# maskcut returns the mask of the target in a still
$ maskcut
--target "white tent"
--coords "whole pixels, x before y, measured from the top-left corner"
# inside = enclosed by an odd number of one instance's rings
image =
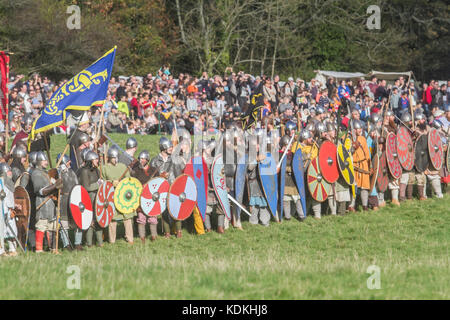
[[[339,82],[340,80],[351,79],[359,79],[366,76],[365,75],[364,73],[356,72],[341,72],[335,71],[315,70],[316,74],[315,79],[320,82],[322,88],[324,88],[328,77],[332,77],[336,79],[336,82]]]
[[[390,80],[395,80],[399,78],[400,76],[404,76],[406,81],[408,78],[413,76],[413,75],[412,71],[402,72],[387,72],[373,71],[373,70],[365,76],[367,77],[365,78],[370,78],[371,76],[375,76],[379,79]]]

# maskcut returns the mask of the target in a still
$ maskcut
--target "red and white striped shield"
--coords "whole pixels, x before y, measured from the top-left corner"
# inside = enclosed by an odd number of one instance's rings
[[[87,230],[91,224],[93,217],[93,209],[90,197],[86,189],[80,185],[75,185],[71,191],[69,200],[70,210],[75,223],[77,227],[83,230]]]
[[[176,220],[184,220],[190,216],[196,204],[197,194],[197,189],[194,181],[188,174],[184,174],[175,179],[169,190],[167,205],[169,214]]]
[[[96,219],[98,223],[102,228],[106,228],[109,224],[113,218],[115,209],[114,204],[114,185],[109,181],[105,181],[102,185],[97,192],[95,214],[96,212]]]
[[[151,180],[146,184],[144,185],[143,190],[141,196],[141,208],[144,213],[149,216],[157,216],[164,212],[166,208],[167,204],[166,202],[170,186],[169,182],[165,178],[158,177]]]

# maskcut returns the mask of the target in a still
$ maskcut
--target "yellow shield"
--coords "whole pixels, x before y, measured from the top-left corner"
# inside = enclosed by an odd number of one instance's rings
[[[114,196],[114,200],[115,208],[121,213],[125,214],[129,214],[136,210],[140,204],[140,196],[142,192],[143,188],[142,184],[135,178],[125,178],[119,182],[115,190]]]
[[[348,185],[353,185],[355,181],[354,174],[353,162],[351,153],[348,150],[343,144],[339,142],[337,149],[337,155],[339,168],[342,176]]]

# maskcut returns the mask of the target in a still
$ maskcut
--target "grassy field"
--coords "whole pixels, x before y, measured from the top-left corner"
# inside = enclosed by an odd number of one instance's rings
[[[415,200],[404,203],[401,208],[389,206],[375,212],[350,214],[345,216],[325,216],[320,220],[309,218],[304,222],[293,220],[278,224],[272,221],[270,227],[252,226],[247,221],[243,223],[244,231],[228,229],[224,235],[214,233],[198,236],[184,231],[182,239],[165,239],[161,237],[153,243],[149,241],[143,246],[137,238],[133,246],[126,243],[123,238],[112,245],[106,243],[103,248],[92,247],[82,252],[64,252],[56,257],[49,253],[37,254],[33,253],[0,259],[0,299],[450,299],[450,196],[446,195],[444,199],[431,199],[420,202]],[[381,289],[369,290],[366,281],[371,275],[366,271],[371,264],[379,267]],[[66,288],[70,275],[67,271],[68,266],[77,266],[80,271],[81,286],[79,290]],[[153,155],[157,152],[157,138],[153,137],[147,147]],[[58,136],[53,144],[62,150],[64,143]],[[123,147],[125,136],[118,141]]]

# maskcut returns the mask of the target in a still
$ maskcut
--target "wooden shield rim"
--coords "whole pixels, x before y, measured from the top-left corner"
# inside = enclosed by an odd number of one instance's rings
[[[390,136],[394,136],[394,140],[396,148],[397,148],[397,137],[395,133],[390,132],[387,137],[386,140],[386,148],[385,146],[386,152],[386,160],[389,171],[392,177],[397,180],[398,179],[400,179],[402,172],[399,173],[399,176],[395,176],[393,172],[394,171],[393,168],[391,168],[394,164],[395,163],[398,162],[398,165],[400,169],[401,172],[402,170],[402,168],[397,156],[396,160],[394,157],[394,163],[390,163],[387,158],[389,148],[388,150],[388,146],[389,144],[388,141]],[[397,149],[396,152],[398,153]]]
[[[123,179],[119,182],[119,184],[115,187],[114,196],[114,202],[115,208],[119,213],[124,214],[130,214],[138,208],[140,204],[140,196],[142,192],[142,185],[139,180],[133,177],[128,177]],[[122,211],[117,208],[118,206],[116,201],[119,201],[119,195],[117,194],[116,193],[119,188],[120,183],[121,184],[125,184],[125,180],[126,182],[128,180],[132,181],[138,184],[138,186],[140,185],[139,189],[137,193],[137,201],[134,202],[132,208],[126,211],[128,212]]]
[[[316,201],[321,203],[327,200],[329,195],[329,191],[325,190],[326,195],[323,200],[319,200],[313,197],[313,193],[311,190],[310,185],[311,184],[307,183],[308,189],[310,192],[312,198]],[[307,176],[310,176],[309,172],[310,170],[310,168],[313,164],[313,162],[317,162],[317,167],[318,171],[317,171],[320,175],[320,171],[318,157],[317,157],[313,160],[312,160],[308,167],[307,172]],[[318,182],[318,184],[326,184],[330,186],[330,192],[331,190],[331,184],[330,184],[324,179],[323,178],[322,182]],[[325,186],[324,189],[326,189]]]
[[[412,159],[412,163],[410,167],[407,167],[405,164],[407,163],[402,163],[400,156],[398,156],[398,159],[402,168],[406,170],[407,171],[411,171],[414,167],[414,159],[415,155],[414,148],[414,143],[413,143],[411,135],[406,127],[402,126],[397,130],[396,139],[397,137],[397,154],[399,154],[399,150],[398,145],[399,147],[399,135],[400,131],[402,131],[404,135],[406,133],[409,138],[409,140],[411,143],[413,149],[411,152],[407,151],[406,153],[410,154],[410,158]]]
[[[31,203],[29,195],[27,191],[24,187],[20,186],[16,186],[14,192],[14,203],[16,204],[16,193],[20,192],[23,197],[27,203],[28,210],[27,211],[21,210],[24,214],[19,216],[26,220],[25,228],[25,232],[28,233],[29,229],[29,222],[31,211]],[[17,237],[23,246],[25,247],[26,243],[22,243],[21,239],[21,233],[20,235],[21,229],[20,230],[19,227],[18,221],[16,221],[17,227]],[[27,236],[27,234],[23,235],[24,236],[26,242]]]
[[[277,188],[273,188],[277,191],[275,193],[277,198],[275,211],[274,213],[270,204],[272,202],[270,202],[263,184],[260,172],[260,166],[261,162],[258,162],[258,167],[257,167],[259,179],[261,184],[261,188],[266,199],[268,206],[269,210],[274,218],[276,218],[276,210],[278,206],[278,196],[277,192],[278,190],[278,186],[275,187]],[[269,152],[267,152],[266,156],[266,160],[269,156],[273,159],[271,160],[274,160],[271,153]],[[276,178],[272,180],[274,180],[276,184],[278,184],[277,177]],[[275,171],[275,176],[277,175]]]
[[[142,187],[142,191],[140,197],[140,203],[142,203],[141,199],[142,197],[142,193],[143,193],[146,186],[152,181],[156,179],[162,179],[166,182],[169,184],[169,190],[170,188],[170,184],[167,179],[166,179],[162,177],[154,177],[145,183]],[[161,215],[164,211],[163,209],[158,215],[149,215],[144,212],[141,207],[141,209],[143,214],[147,216],[148,217],[157,217]],[[166,209],[167,207],[167,202],[166,203]],[[169,192],[168,190],[167,193]],[[165,199],[167,200],[167,198]],[[159,200],[158,201],[159,203]]]
[[[319,165],[319,169],[323,177],[327,182],[331,184],[335,182],[336,182],[339,177],[339,167],[337,157],[337,147],[333,142],[329,141],[324,141],[321,146],[319,150],[318,159]],[[335,148],[332,150],[336,152],[334,152],[334,157],[333,162],[334,160],[333,166],[329,169],[334,171],[338,174],[333,175],[336,177],[333,177],[335,179],[327,179],[332,177],[327,177],[327,176],[323,173],[327,171],[323,169],[321,165],[321,158],[322,158],[325,151],[322,152],[323,149],[324,151],[327,147],[328,146],[331,148]],[[332,157],[333,156],[333,152],[331,152]],[[332,169],[334,166],[335,170]]]
[[[95,200],[94,211],[96,220],[99,225],[100,225],[99,220],[98,222],[97,209],[97,202],[98,196],[103,185],[110,183],[115,193],[115,189],[111,181],[105,181],[98,190],[96,195]],[[104,228],[108,227],[111,222],[113,217],[114,217],[115,211],[115,204],[113,207],[113,216],[103,228]],[[114,205],[114,200],[113,203]]]
[[[229,207],[228,215],[225,207],[225,206],[222,201],[218,194],[216,184],[214,183],[215,179],[212,177],[211,177],[212,185],[218,200],[221,206],[223,211],[224,211],[225,215],[228,219],[229,220],[231,220],[231,207],[229,202]],[[214,173],[214,169],[216,164],[220,157],[221,159],[222,157],[222,165],[224,170],[224,167],[222,155],[222,154],[220,154],[216,156],[211,166],[211,175]],[[228,195],[228,193],[226,190],[225,191]],[[226,179],[225,176],[224,179]]]
[[[375,152],[371,162],[372,164],[373,172],[370,181],[370,188],[369,192],[373,192],[372,191],[375,186],[377,182],[378,175],[379,159],[380,161],[379,156],[377,152]],[[376,171],[375,168],[375,162],[376,164]]]
[[[14,199],[16,199],[16,191],[21,190],[23,193],[24,191],[24,196],[26,196],[26,200],[28,204],[28,209],[29,207],[30,211],[23,215],[27,217],[30,215],[31,211],[31,201],[29,195],[27,191],[24,187],[20,186],[16,186],[14,192]]]
[[[417,137],[417,138],[414,145],[415,150],[415,154],[419,150],[417,147],[419,140],[425,138],[427,143],[426,144],[427,149],[428,149],[428,137],[427,134],[422,134]],[[415,155],[415,164],[414,166],[419,173],[421,173],[425,171],[428,168],[430,160],[429,158],[429,154],[428,150],[426,152],[426,153],[428,161],[424,169],[420,168],[417,167],[416,154]]]
[[[167,201],[167,210],[170,216],[175,220],[179,221],[183,221],[190,217],[192,215],[193,211],[196,206],[196,204],[193,206],[191,211],[189,215],[186,216],[186,218],[182,219],[175,218],[172,214],[170,208],[170,201],[169,201]],[[195,179],[188,174],[184,173],[183,173],[174,180],[174,181],[171,185],[168,192],[168,196],[167,199],[169,200],[169,199],[171,192],[172,187],[178,180],[184,176],[186,176],[193,180],[196,189],[197,187],[197,185],[195,183]],[[198,190],[196,190],[197,194],[198,196]]]
[[[441,138],[437,129],[433,128],[432,127],[428,134],[428,147],[429,159],[431,163],[431,164],[435,170],[440,170],[442,167],[443,163],[442,159],[443,151]],[[436,167],[434,162],[433,161],[432,153],[438,154],[437,153],[437,152],[432,151],[431,144],[431,134],[434,133],[437,135],[438,139],[439,151],[440,149],[441,157],[440,166],[438,167]]]
[[[287,156],[285,156],[282,162],[280,169],[280,173],[279,180],[280,178],[279,185],[279,197],[278,206],[279,216],[280,222],[283,218],[284,211],[283,200],[285,192],[285,184],[286,172],[287,160]]]

